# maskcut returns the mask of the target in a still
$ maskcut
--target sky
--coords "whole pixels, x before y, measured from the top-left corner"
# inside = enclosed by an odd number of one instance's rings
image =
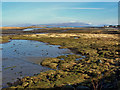
[[[3,2],[119,2],[119,0],[0,0]]]
[[[87,23],[95,25],[106,24],[117,24],[118,22],[118,3],[116,2],[3,2],[2,5],[2,24],[5,25],[9,25],[26,24],[45,24],[58,23],[75,22],[80,22]]]

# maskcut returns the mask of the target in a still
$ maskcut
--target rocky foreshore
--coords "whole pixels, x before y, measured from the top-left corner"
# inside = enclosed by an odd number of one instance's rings
[[[9,88],[5,88],[2,90],[9,89],[20,89],[18,88],[25,89],[50,89],[67,90],[65,89],[78,90],[106,90],[104,89],[115,90],[120,89],[120,60],[119,56],[120,52],[119,45],[120,47],[119,39],[118,35],[112,34],[62,34],[57,34],[51,33],[53,34],[45,34],[21,35],[17,35],[4,37],[2,38],[13,39],[18,39],[33,40],[45,42],[54,45],[61,45],[60,49],[61,48],[67,48],[74,52],[76,54],[69,55],[65,55],[59,56],[55,58],[48,58],[44,60],[41,64],[41,65],[52,68],[54,70],[51,70],[44,72],[39,73],[38,75],[25,77],[21,79],[20,79],[14,83],[8,83],[10,87]],[[84,56],[86,57],[81,57]]]

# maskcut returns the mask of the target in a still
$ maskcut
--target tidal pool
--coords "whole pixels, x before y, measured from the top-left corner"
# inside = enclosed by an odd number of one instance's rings
[[[72,54],[70,50],[68,49],[61,49],[57,48],[61,46],[57,45],[50,45],[46,43],[36,41],[26,40],[12,40],[11,42],[2,44],[2,49],[1,47],[2,53],[2,79],[3,87],[4,87],[8,86],[5,84],[8,82],[14,82],[17,78],[21,78],[25,76],[32,76],[32,75],[40,73],[42,71],[50,70],[50,68],[44,67],[40,65],[41,61],[45,58],[50,57],[56,57],[62,55]]]
[[[45,28],[28,28],[23,30],[24,31],[30,31],[42,29],[47,29]]]

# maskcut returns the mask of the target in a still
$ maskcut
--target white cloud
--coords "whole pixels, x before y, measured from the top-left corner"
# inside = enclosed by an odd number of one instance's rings
[[[79,22],[77,21],[69,21],[72,23]]]
[[[88,9],[86,10],[91,9],[94,10],[92,9],[96,10],[101,9],[105,9],[103,8],[60,8],[63,9],[81,9],[79,10]]]
[[[56,10],[59,9],[75,9],[78,10],[76,9],[81,10],[100,10],[105,8],[51,8]]]

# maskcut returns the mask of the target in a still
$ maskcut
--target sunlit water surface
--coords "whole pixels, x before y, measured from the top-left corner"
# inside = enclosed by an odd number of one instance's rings
[[[1,44],[2,46],[0,52],[2,49],[2,79],[3,87],[4,87],[8,86],[5,84],[8,82],[12,82],[16,81],[17,78],[21,78],[25,76],[32,76],[32,75],[40,73],[42,71],[50,70],[50,68],[44,67],[40,65],[41,61],[45,58],[50,57],[58,57],[56,56],[71,54],[71,51],[67,49],[61,49],[57,48],[61,46],[57,45],[50,45],[46,43],[36,41],[26,40],[12,40],[11,42],[7,43]]]

